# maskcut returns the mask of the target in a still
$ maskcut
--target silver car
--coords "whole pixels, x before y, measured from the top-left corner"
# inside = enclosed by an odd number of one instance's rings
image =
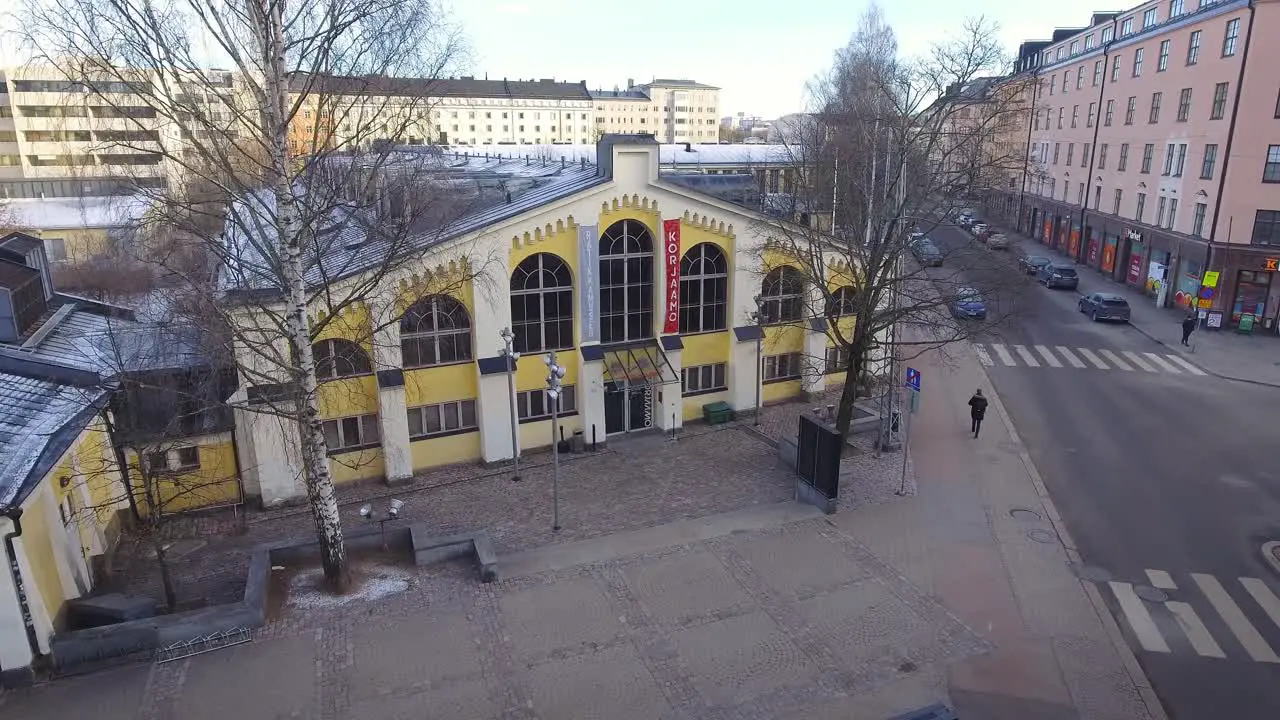
[[[1008,236],[1002,233],[994,233],[987,236],[984,240],[987,246],[993,249],[1005,250],[1010,247],[1010,240]]]

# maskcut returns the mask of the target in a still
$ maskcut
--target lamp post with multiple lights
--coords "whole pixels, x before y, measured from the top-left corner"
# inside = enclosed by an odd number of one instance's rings
[[[556,353],[552,351],[545,356],[544,361],[548,369],[546,395],[551,412],[551,432],[553,459],[553,532],[558,532],[561,528],[559,520],[558,499],[558,477],[559,473],[558,456],[557,415],[559,401],[562,391],[562,381],[566,372],[564,367],[558,365]]]
[[[518,437],[518,419],[517,402],[514,384],[514,374],[515,364],[519,357],[519,353],[512,350],[513,334],[507,326],[500,331],[500,336],[504,342],[503,356],[506,361],[506,371],[511,415],[510,424],[513,458],[513,472],[512,481],[520,481],[519,459],[520,451]]]

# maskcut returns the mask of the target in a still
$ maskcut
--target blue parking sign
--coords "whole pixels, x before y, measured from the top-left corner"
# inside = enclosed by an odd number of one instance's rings
[[[919,371],[914,368],[907,367],[906,372],[906,385],[914,390],[919,391],[921,388],[921,375]]]

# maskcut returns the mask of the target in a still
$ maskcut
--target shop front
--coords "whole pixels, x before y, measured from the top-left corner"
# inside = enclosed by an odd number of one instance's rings
[[[1146,250],[1141,232],[1127,228],[1121,237],[1123,244],[1123,253],[1124,283],[1137,288],[1142,288],[1145,280],[1143,272]]]
[[[1171,255],[1168,251],[1151,247],[1147,263],[1146,279],[1143,290],[1147,296],[1158,300],[1157,305],[1161,306],[1160,300],[1162,292],[1166,290],[1166,280],[1168,272],[1168,267]]]
[[[1067,254],[1072,258],[1079,258],[1081,235],[1081,229],[1079,225],[1071,224],[1067,244]]]
[[[1086,264],[1090,267],[1096,269],[1100,267],[1101,240],[1099,232],[1096,227],[1090,225],[1086,227],[1087,247]]]
[[[1230,324],[1234,327],[1239,327],[1243,318],[1247,327],[1263,328],[1267,317],[1267,303],[1275,273],[1255,270],[1239,270],[1236,275],[1234,296],[1230,309]]]
[[[1104,231],[1100,262],[1100,270],[1110,277],[1114,278],[1116,269],[1117,251],[1119,243],[1119,235]]]
[[[1181,261],[1179,270],[1174,289],[1173,302],[1178,308],[1190,309],[1196,305],[1196,299],[1200,290],[1203,274],[1203,264],[1189,258],[1184,257]]]

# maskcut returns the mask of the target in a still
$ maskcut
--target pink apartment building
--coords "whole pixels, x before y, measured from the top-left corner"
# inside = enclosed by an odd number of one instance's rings
[[[1160,303],[1222,312],[1222,325],[1232,327],[1251,314],[1258,329],[1276,333],[1280,321],[1280,113],[1280,0],[1157,0],[1123,12],[1096,13],[1089,27],[1056,31],[1051,40],[1023,43],[1015,78],[1034,77],[1031,119],[1027,127],[1028,169],[1019,188],[1000,191],[994,204],[1016,217],[1020,229],[1118,281],[1142,288]]]

